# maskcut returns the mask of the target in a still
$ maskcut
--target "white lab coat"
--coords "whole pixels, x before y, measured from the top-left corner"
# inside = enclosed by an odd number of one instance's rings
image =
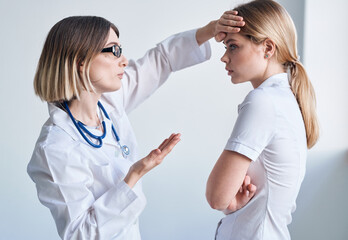
[[[111,121],[105,118],[107,135],[103,142],[103,146],[99,149],[91,147],[80,135],[67,114],[60,108],[52,104],[48,104],[50,117],[43,126],[27,170],[29,175],[36,184],[39,199],[42,204],[49,208],[56,224],[59,235],[63,239],[118,239],[137,240],[141,239],[139,231],[138,218],[147,203],[139,181],[131,190],[123,180],[131,165],[138,160],[136,139],[126,113],[130,112],[161,86],[172,72],[200,63],[210,58],[211,51],[209,43],[198,46],[195,36],[196,29],[171,36],[146,53],[144,57],[136,61],[130,61],[122,81],[122,88],[116,92],[103,94],[101,101],[109,115],[123,144],[125,144],[130,148],[131,152],[127,159],[123,158],[114,138],[111,133]]]

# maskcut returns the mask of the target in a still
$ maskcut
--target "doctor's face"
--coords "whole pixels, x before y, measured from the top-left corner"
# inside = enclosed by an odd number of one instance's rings
[[[226,64],[225,68],[228,72],[228,75],[231,76],[231,81],[235,84],[250,81],[254,86],[258,86],[260,81],[262,82],[263,75],[266,69],[267,63],[264,58],[265,54],[263,44],[257,44],[253,43],[250,39],[239,33],[233,33],[227,35],[224,41],[226,47],[226,51],[220,60]]]
[[[120,57],[115,56],[113,52],[101,52],[94,57],[91,62],[89,73],[90,78],[92,83],[95,88],[97,93],[111,92],[117,90],[121,88],[121,80],[123,76],[124,72],[124,68],[128,65],[128,60],[121,53]],[[104,48],[108,48],[116,45],[120,46],[120,42],[116,34],[113,29],[110,29],[107,41]]]

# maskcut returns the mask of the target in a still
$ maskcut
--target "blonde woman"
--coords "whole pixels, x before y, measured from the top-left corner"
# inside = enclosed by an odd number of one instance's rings
[[[291,221],[291,214],[295,209],[295,203],[305,172],[307,149],[312,147],[318,139],[318,126],[315,108],[315,94],[309,79],[297,53],[296,38],[296,32],[292,19],[281,5],[271,0],[259,0],[241,5],[234,9],[243,19],[245,24],[238,33],[227,34],[224,40],[226,51],[221,60],[224,64],[233,84],[250,82],[254,89],[249,93],[238,107],[238,116],[231,135],[221,155],[217,161],[208,179],[206,193],[207,199],[212,208],[223,211],[226,215],[219,223],[216,233],[216,239],[223,240],[250,240],[291,239],[287,226]],[[250,176],[257,188],[255,195],[246,206],[236,211],[235,197],[246,174]]]
[[[164,158],[180,140],[180,134],[173,134],[165,140],[145,158],[140,158],[137,154],[137,143],[127,114],[135,108],[163,84],[172,72],[203,62],[210,58],[210,44],[206,41],[218,34],[238,31],[239,28],[213,21],[202,28],[181,33],[171,36],[146,53],[144,57],[136,61],[128,61],[122,53],[118,30],[115,25],[101,17],[85,16],[77,16],[63,19],[53,26],[48,35],[43,48],[34,80],[35,93],[48,104],[49,118],[43,126],[28,167],[28,173],[36,185],[39,199],[42,204],[49,208],[56,224],[59,235],[62,239],[115,239],[140,240],[138,219],[146,204],[146,200],[142,191],[141,178],[148,172],[162,162]],[[229,19],[231,25],[241,26],[241,18],[232,14]]]

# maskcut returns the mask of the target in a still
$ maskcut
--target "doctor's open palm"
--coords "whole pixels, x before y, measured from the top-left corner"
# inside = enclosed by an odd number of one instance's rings
[[[162,142],[157,149],[152,150],[147,156],[136,162],[132,165],[129,171],[124,180],[131,188],[136,184],[138,180],[148,172],[161,163],[165,157],[169,154],[174,147],[180,140],[180,135],[179,133],[177,134],[173,134]]]

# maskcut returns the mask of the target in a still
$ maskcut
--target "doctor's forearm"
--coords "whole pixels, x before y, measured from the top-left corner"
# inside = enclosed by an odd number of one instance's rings
[[[196,38],[198,45],[200,45],[212,38],[214,37],[215,26],[217,22],[218,21],[211,21],[211,22],[207,24],[207,25],[203,27],[198,29],[196,33]]]
[[[124,179],[124,182],[131,188],[133,188],[135,184],[139,181],[142,176],[142,175],[135,171],[131,168],[130,168],[129,172],[127,174]]]

